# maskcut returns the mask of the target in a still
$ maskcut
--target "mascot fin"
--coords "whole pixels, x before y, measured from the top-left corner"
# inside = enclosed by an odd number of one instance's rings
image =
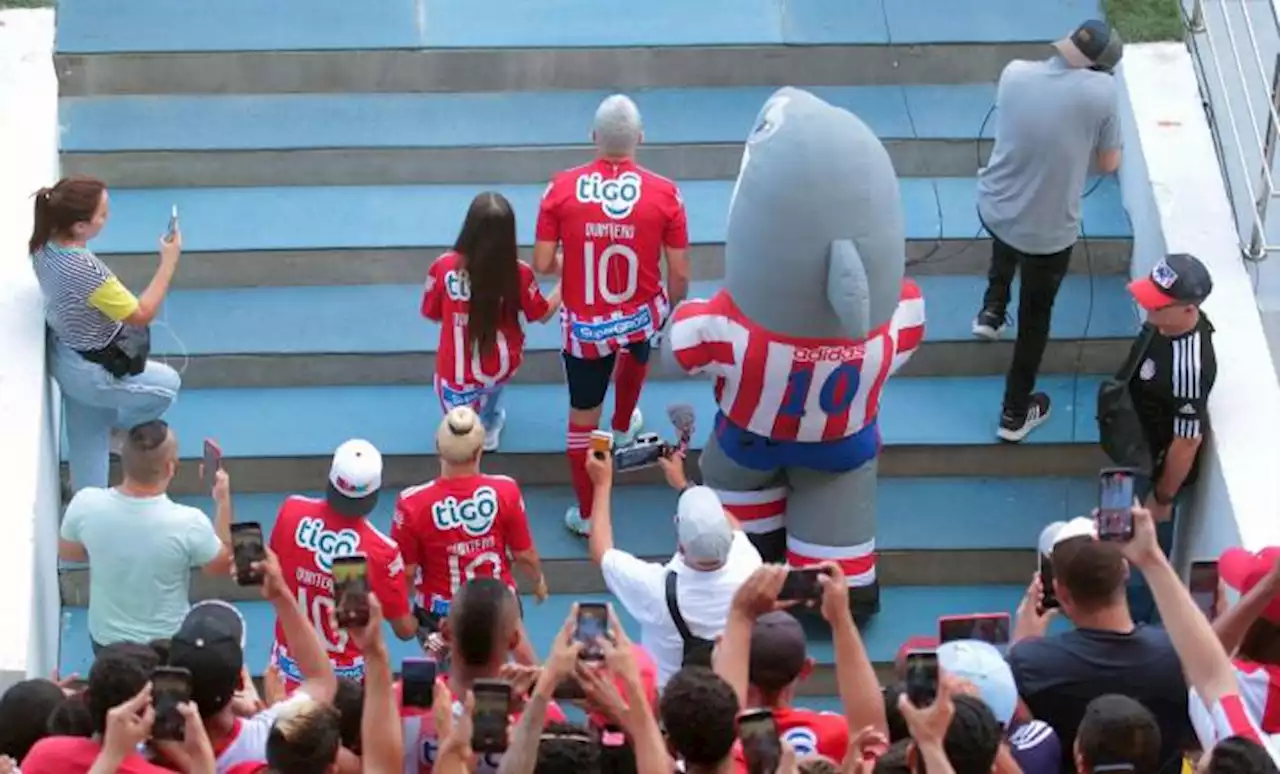
[[[828,301],[841,323],[847,337],[855,339],[865,338],[871,328],[870,313],[869,284],[862,258],[855,244],[851,240],[843,239],[832,242],[829,249],[826,291]]]

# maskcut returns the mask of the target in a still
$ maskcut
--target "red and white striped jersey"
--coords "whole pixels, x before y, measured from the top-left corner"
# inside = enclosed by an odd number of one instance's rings
[[[1280,666],[1261,664],[1237,658],[1234,663],[1240,696],[1252,717],[1256,719],[1263,732],[1270,734],[1280,733]]]
[[[518,262],[520,297],[502,310],[494,346],[482,353],[471,343],[469,331],[470,280],[457,253],[450,251],[437,258],[430,266],[420,309],[425,318],[442,323],[437,356],[437,375],[450,390],[461,392],[504,383],[517,371],[522,361],[525,336],[521,319],[536,322],[546,315],[550,307],[540,288],[532,268],[522,261]]]
[[[670,331],[671,345],[677,362],[688,374],[709,373],[716,377],[715,392],[720,410],[731,423],[752,433],[774,440],[807,443],[841,440],[859,432],[875,420],[884,383],[908,360],[923,339],[925,316],[920,288],[912,281],[904,279],[898,307],[889,322],[875,330],[864,340],[800,338],[775,334],[753,323],[736,305],[727,291],[722,290],[708,300],[690,300],[677,307]]]
[[[536,241],[559,243],[563,252],[561,316],[565,351],[575,357],[597,360],[630,344],[649,339],[662,327],[670,306],[661,280],[662,249],[684,249],[689,243],[685,207],[675,183],[628,160],[613,161],[600,159],[554,175],[542,198],[536,230]]]

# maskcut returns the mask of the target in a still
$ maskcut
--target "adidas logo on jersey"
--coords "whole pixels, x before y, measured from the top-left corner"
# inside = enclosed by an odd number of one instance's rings
[[[1185,404],[1179,409],[1179,413],[1185,415],[1192,415],[1196,414],[1196,408],[1191,404]]]
[[[305,518],[300,520],[295,532],[295,541],[297,545],[313,553],[317,567],[326,572],[331,572],[333,558],[353,555],[359,551],[360,537],[356,531],[347,528],[336,532],[325,528],[324,522],[320,519]]]
[[[446,531],[461,527],[469,536],[481,536],[487,534],[495,521],[498,509],[498,498],[496,492],[492,487],[485,486],[477,489],[471,497],[460,501],[452,497],[447,497],[432,506],[433,521],[439,530]]]
[[[625,219],[632,213],[641,196],[641,178],[636,172],[626,172],[613,179],[605,180],[600,173],[594,172],[588,175],[579,175],[576,185],[576,197],[579,202],[587,204],[600,204],[605,215],[616,220]]]

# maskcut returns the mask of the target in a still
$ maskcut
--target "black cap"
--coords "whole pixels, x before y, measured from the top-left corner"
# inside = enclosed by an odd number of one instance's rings
[[[209,717],[220,711],[229,703],[240,686],[244,661],[243,648],[245,633],[245,623],[239,611],[230,604],[217,599],[194,604],[170,642],[169,665],[187,669],[192,674],[192,699],[197,705],[202,717]]]
[[[784,611],[774,611],[761,616],[756,621],[752,630],[749,663],[749,682],[757,688],[767,691],[779,691],[800,677],[807,662],[806,638],[802,626],[795,617]]]
[[[1146,310],[1151,311],[1178,304],[1199,304],[1211,294],[1213,287],[1212,279],[1207,268],[1200,260],[1189,254],[1171,254],[1155,265],[1147,277],[1131,282],[1128,287],[1135,300]]]
[[[1070,63],[1078,67],[1091,67],[1108,72],[1112,71],[1119,63],[1123,55],[1123,43],[1119,35],[1106,23],[1100,20],[1088,20],[1083,23],[1067,38],[1056,43],[1057,48]]]

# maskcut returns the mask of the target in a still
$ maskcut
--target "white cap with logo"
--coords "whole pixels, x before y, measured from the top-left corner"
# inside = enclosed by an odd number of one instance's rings
[[[369,441],[361,439],[351,439],[340,445],[334,454],[329,475],[328,490],[328,500],[330,505],[343,514],[357,516],[367,515],[377,504],[378,492],[381,487],[383,464],[381,454]]]
[[[727,562],[734,538],[733,530],[719,498],[713,490],[705,486],[692,486],[679,495],[676,520],[678,542],[687,563],[702,568],[717,568]]]

